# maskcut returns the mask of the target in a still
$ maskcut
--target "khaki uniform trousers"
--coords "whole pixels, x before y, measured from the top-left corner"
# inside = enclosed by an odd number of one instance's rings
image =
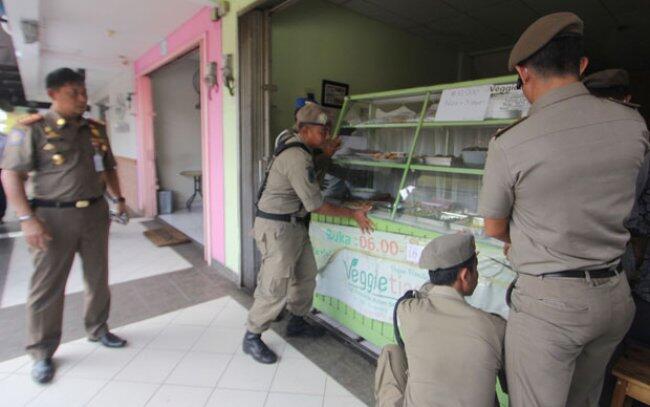
[[[384,346],[377,361],[377,367],[375,375],[375,395],[376,407],[404,407],[404,395],[407,384],[407,373],[408,367],[406,354],[402,348],[397,345],[392,344]]]
[[[59,345],[61,339],[65,289],[69,273],[76,253],[81,257],[85,287],[85,308],[84,323],[88,337],[97,338],[108,332],[107,323],[110,305],[110,294],[108,282],[108,247],[109,217],[108,206],[104,198],[86,208],[36,208],[35,215],[42,220],[52,238],[46,251],[30,249],[35,270],[31,277],[27,307],[28,337],[27,351],[36,360],[51,357]]]
[[[253,333],[261,333],[268,329],[270,325],[282,311],[285,306],[293,315],[304,316],[311,310],[316,282],[317,268],[307,228],[302,224],[270,220],[257,217],[255,221],[254,232],[256,243],[262,257],[262,261],[257,280],[257,287],[254,294],[254,303],[249,312],[247,323],[248,330]]]
[[[613,352],[628,330],[632,321],[635,307],[625,273],[609,278],[597,279],[540,277],[519,275],[511,295],[510,313],[507,325],[505,342],[507,379],[511,406],[516,407],[570,407],[597,406],[607,364]]]

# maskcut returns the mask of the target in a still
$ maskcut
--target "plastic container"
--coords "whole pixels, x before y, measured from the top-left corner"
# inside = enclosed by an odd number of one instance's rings
[[[157,194],[158,202],[158,214],[171,214],[173,211],[173,204],[172,191],[168,190],[159,190]]]

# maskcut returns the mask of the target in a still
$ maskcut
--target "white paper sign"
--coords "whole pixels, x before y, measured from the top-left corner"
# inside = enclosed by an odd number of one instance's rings
[[[450,89],[444,90],[435,116],[435,121],[480,121],[484,120],[488,105],[491,93],[490,89],[492,85],[483,85],[474,87]]]
[[[523,94],[522,90],[516,88],[516,84],[504,84],[500,85],[491,85],[491,96],[485,118],[488,119],[517,119],[527,115],[530,105]]]
[[[412,262],[418,264],[423,250],[424,248],[423,246],[417,245],[407,244],[406,249],[406,257],[407,261]]]

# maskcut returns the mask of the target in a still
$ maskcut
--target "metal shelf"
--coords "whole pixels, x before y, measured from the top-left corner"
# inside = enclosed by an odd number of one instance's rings
[[[403,169],[407,168],[405,163],[396,163],[390,162],[374,161],[358,159],[359,160],[351,159],[335,159],[334,162],[338,164],[349,165],[364,166],[376,168],[382,168]]]
[[[436,166],[417,164],[412,164],[410,167],[411,170],[424,171],[434,172],[451,173],[459,174],[476,175],[483,175],[484,170],[479,168],[457,167]]]
[[[409,167],[410,170],[446,173],[474,175],[483,175],[484,170],[479,168],[457,167],[436,166],[421,164],[411,164]],[[380,168],[405,169],[408,165],[404,163],[380,162],[367,160],[343,159],[335,159],[334,162],[338,164],[347,165],[363,166],[375,168]]]
[[[424,122],[421,127],[426,128],[453,127],[478,126],[485,126],[483,127],[510,125],[516,122],[516,120],[510,119],[494,119],[496,120],[472,121]],[[384,128],[388,129],[399,128],[418,128],[418,122],[406,122],[404,123],[383,123],[351,125],[344,125],[340,128],[355,129],[380,129]]]

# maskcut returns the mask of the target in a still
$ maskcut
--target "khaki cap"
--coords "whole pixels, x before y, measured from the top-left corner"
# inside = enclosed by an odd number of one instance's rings
[[[296,115],[296,122],[299,127],[302,124],[309,124],[326,126],[331,124],[330,123],[329,117],[321,106],[317,104],[312,102],[307,102],[303,107],[299,109]]]
[[[419,268],[426,269],[432,271],[440,269],[446,269],[463,263],[473,257],[476,253],[474,236],[466,233],[460,233],[440,236],[434,239],[424,248],[419,261]]]
[[[561,35],[570,34],[582,36],[584,26],[583,22],[576,14],[569,12],[560,12],[547,15],[537,20],[526,29],[515,44],[510,54],[508,65],[509,71],[513,71],[515,66],[528,58],[541,49],[553,39]]]
[[[599,71],[587,76],[583,80],[584,85],[589,89],[599,89],[617,87],[629,87],[629,75],[627,71],[623,69],[608,69]]]

